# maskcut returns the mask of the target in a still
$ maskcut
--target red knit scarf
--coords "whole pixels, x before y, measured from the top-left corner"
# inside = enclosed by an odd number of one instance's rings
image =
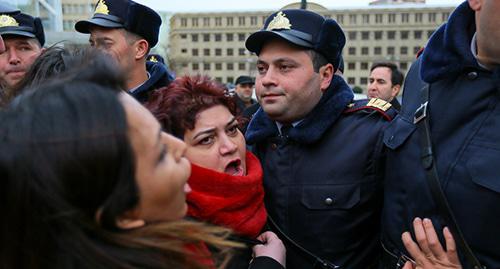
[[[266,222],[267,214],[263,203],[264,193],[262,182],[263,176],[262,168],[258,159],[251,153],[247,151],[246,160],[247,175],[243,176],[235,176],[219,172],[192,164],[192,172],[188,182],[192,190],[187,196],[188,210],[187,215],[203,221],[233,229],[237,234],[254,238],[258,236]]]

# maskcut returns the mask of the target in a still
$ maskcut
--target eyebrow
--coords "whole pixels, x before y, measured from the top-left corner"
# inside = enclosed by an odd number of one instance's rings
[[[275,59],[271,61],[274,64],[280,64],[284,62],[297,63],[299,63],[298,62],[290,58],[288,58],[284,57],[286,58],[281,58]],[[268,64],[267,62],[259,59],[258,61],[257,59],[257,64]]]
[[[197,139],[197,137],[198,137],[205,134],[210,133],[212,133],[215,129],[215,127],[211,128],[210,128],[200,132],[196,134],[193,138],[193,140]],[[225,125],[226,127],[230,125],[234,122],[236,121],[236,117],[233,116],[229,122]]]

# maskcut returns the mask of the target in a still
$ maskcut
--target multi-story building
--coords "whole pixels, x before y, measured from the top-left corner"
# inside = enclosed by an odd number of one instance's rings
[[[370,67],[373,62],[384,60],[395,61],[405,73],[415,58],[415,54],[426,42],[439,25],[446,21],[454,7],[448,6],[429,6],[421,4],[375,5],[364,8],[350,8],[330,10],[318,4],[308,3],[307,8],[337,21],[342,27],[346,35],[347,41],[343,54],[345,64],[344,77],[351,86],[358,86],[365,90]],[[256,71],[255,64],[257,57],[245,49],[244,42],[249,35],[262,27],[264,20],[274,11],[263,11],[259,12],[183,13],[174,14],[170,21],[170,38],[168,55],[170,66],[178,75],[199,73],[210,76],[224,83],[233,83],[236,77],[240,75],[255,75]],[[300,8],[300,2],[283,7],[286,8]]]

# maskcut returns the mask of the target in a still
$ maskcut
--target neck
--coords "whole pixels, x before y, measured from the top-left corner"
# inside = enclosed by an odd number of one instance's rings
[[[144,83],[148,78],[147,71],[144,63],[140,68],[135,68],[130,71],[132,72],[129,72],[127,81],[127,85],[126,85],[128,90],[133,89]]]

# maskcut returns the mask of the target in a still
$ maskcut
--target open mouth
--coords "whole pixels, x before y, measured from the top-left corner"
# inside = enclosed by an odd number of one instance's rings
[[[224,173],[231,174],[229,175],[242,176],[243,174],[243,170],[241,166],[241,160],[237,159],[238,160],[231,161],[226,167],[224,171]]]

